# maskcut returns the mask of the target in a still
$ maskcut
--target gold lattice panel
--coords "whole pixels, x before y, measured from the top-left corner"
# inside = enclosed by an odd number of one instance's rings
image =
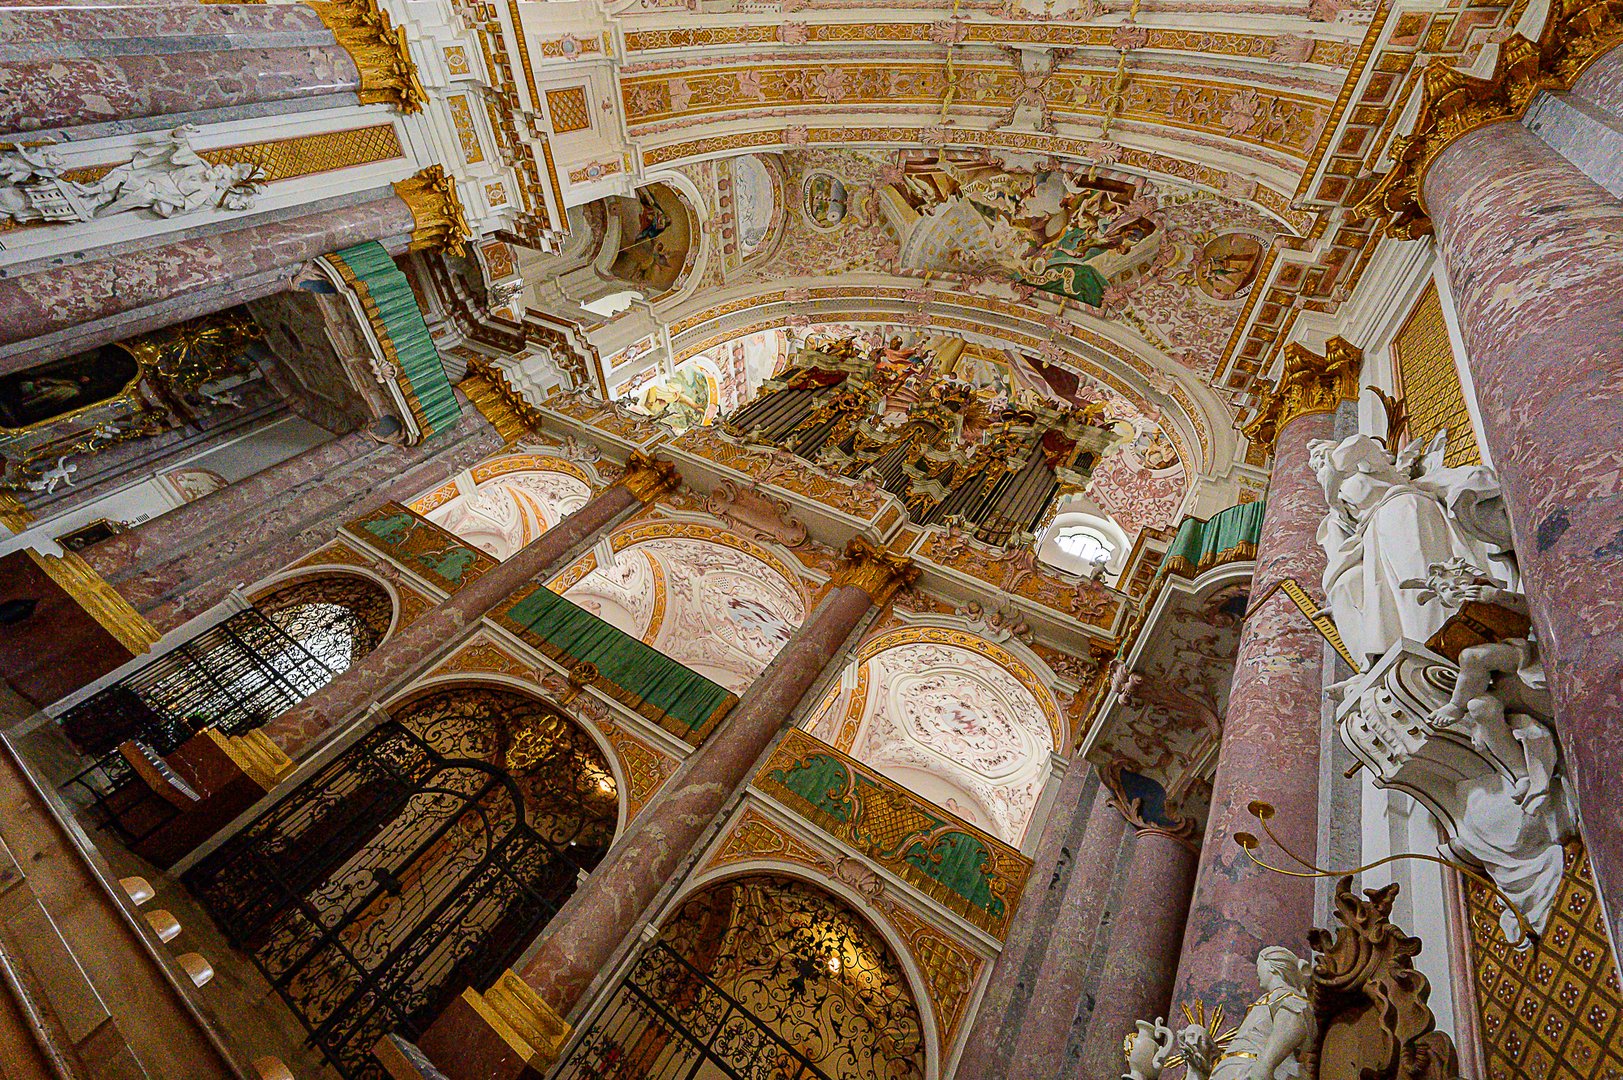
[[[264,170],[266,183],[403,157],[403,152],[392,124],[381,124],[362,128],[327,132],[259,143],[197,151],[210,164],[254,163]],[[116,163],[75,168],[62,174],[68,179],[83,182],[94,182],[115,167]]]
[[[579,86],[546,91],[548,113],[551,118],[554,134],[564,134],[590,128],[591,122],[585,87]]]
[[[1428,440],[1445,426],[1449,433],[1445,465],[1476,464],[1482,460],[1464,397],[1436,284],[1429,284],[1393,341],[1398,377],[1398,389],[1408,414],[1408,436]]]
[[[1533,950],[1515,951],[1504,940],[1497,924],[1502,905],[1485,887],[1470,883],[1467,900],[1487,1080],[1623,1080],[1623,997],[1617,965],[1609,947],[1587,856],[1580,840],[1567,845],[1565,876],[1545,934]]]

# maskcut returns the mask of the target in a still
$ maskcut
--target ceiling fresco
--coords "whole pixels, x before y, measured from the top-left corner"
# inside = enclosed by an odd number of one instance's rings
[[[1251,206],[1199,189],[1022,155],[924,151],[879,152],[806,150],[783,155],[790,188],[798,193],[777,255],[733,279],[738,283],[868,272],[949,282],[964,291],[1028,304],[1040,299],[1123,325],[1198,376],[1209,379],[1216,371],[1261,265],[1282,226]]]

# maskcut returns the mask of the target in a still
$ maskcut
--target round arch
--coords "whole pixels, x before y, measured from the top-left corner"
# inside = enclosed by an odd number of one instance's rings
[[[819,877],[803,866],[768,859],[728,865],[697,876],[686,884],[657,921],[659,935],[642,952],[627,981],[636,983],[643,972],[654,969],[710,979],[718,960],[732,960],[741,952],[729,935],[743,936],[756,961],[777,959],[778,965],[743,981],[755,992],[732,995],[747,1006],[763,1000],[759,993],[780,982],[777,1010],[769,1004],[758,1021],[786,1044],[799,1049],[810,1045],[822,1053],[806,1055],[835,1080],[937,1080],[940,1074],[941,1044],[938,1011],[928,992],[930,983],[903,935],[861,895],[831,875]],[[872,986],[885,967],[884,978],[905,1004],[899,1015],[883,1013],[903,1035],[904,1055],[881,1059],[855,1050],[810,1035],[816,1019],[816,994],[838,980],[857,986],[859,978]],[[581,1051],[593,1043],[589,1032],[560,1074],[560,1080],[581,1080],[596,1073],[571,1070],[592,1065]],[[593,1021],[593,1031],[609,1028],[627,995],[623,988]],[[796,995],[802,1010],[786,1024],[783,992],[796,979],[805,988]],[[760,901],[774,890],[793,899],[794,912],[768,911]],[[720,894],[744,899],[723,908],[713,901]],[[813,1080],[814,1073],[791,1070],[782,1075]],[[711,921],[683,933],[696,916]],[[885,1037],[869,1035],[870,1047]],[[788,939],[794,946],[773,952]],[[738,927],[740,913],[750,924]]]
[[[258,584],[248,596],[251,604],[335,674],[340,674],[388,639],[399,626],[402,609],[398,590],[379,574],[355,566],[314,564],[300,567],[273,576]]]
[[[526,454],[527,459],[511,458],[475,467],[471,475],[473,490],[459,485],[456,493],[425,512],[425,518],[497,559],[507,559],[589,501],[595,490],[590,478],[572,463]]]
[[[1040,803],[1054,754],[1065,745],[1065,725],[1056,702],[1030,666],[1000,646],[967,631],[937,626],[914,626],[895,629],[864,644],[805,724],[808,731],[911,791],[1011,845],[1020,847]]]
[[[612,567],[599,567],[597,552],[590,553],[549,583],[549,587],[608,622],[730,690],[741,693],[766,666],[808,616],[810,605],[803,580],[786,559],[738,534],[698,522],[640,522],[612,533],[609,544],[617,559]]]
[[[973,339],[978,337],[1042,356],[1045,361],[1093,380],[1119,395],[1146,417],[1156,417],[1173,441],[1191,482],[1196,473],[1222,472],[1240,453],[1232,410],[1204,381],[1136,333],[1117,324],[1082,314],[1057,328],[1027,306],[994,297],[948,293],[903,277],[876,285],[869,274],[847,281],[823,278],[774,283],[771,289],[748,285],[707,292],[704,303],[679,306],[668,313],[673,363],[756,331],[789,325],[792,320],[863,323],[910,323]]]
[[[420,1035],[464,987],[489,985],[552,917],[613,842],[618,798],[606,760],[580,726],[536,694],[465,683],[415,688],[393,704],[391,715],[290,791],[187,873],[185,880],[233,943],[248,952],[342,1076],[370,1075],[372,1046],[389,1031]]]
[[[600,729],[577,710],[550,700],[543,688],[528,680],[498,672],[448,672],[444,674],[419,679],[382,703],[384,709],[392,714],[396,708],[429,690],[464,688],[484,688],[511,691],[538,701],[565,717],[590,739],[603,759],[614,783],[617,806],[614,836],[618,838],[623,833],[630,816],[629,801],[630,781],[620,754]]]

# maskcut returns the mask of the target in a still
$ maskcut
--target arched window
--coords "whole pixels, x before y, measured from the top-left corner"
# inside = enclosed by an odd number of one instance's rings
[[[183,878],[235,946],[247,952],[307,1029],[314,1043],[345,1080],[383,1078],[371,1048],[387,1032],[419,1037],[450,1000],[470,986],[484,991],[518,957],[607,850],[617,821],[618,793],[610,766],[589,736],[547,703],[516,691],[489,687],[435,688],[391,709],[391,717],[201,862]]]
[[[903,968],[879,933],[843,900],[811,884],[785,877],[755,875],[712,884],[684,902],[662,927],[658,939],[645,950],[556,1076],[561,1080],[585,1080],[611,1076],[652,1080],[686,1080],[690,1077],[772,1077],[787,1080],[921,1080],[926,1074],[925,1037],[919,1009]]]
[[[1074,558],[1092,566],[1102,567],[1109,562],[1115,551],[1114,545],[1097,529],[1085,526],[1072,526],[1056,532],[1056,543],[1059,548]]]

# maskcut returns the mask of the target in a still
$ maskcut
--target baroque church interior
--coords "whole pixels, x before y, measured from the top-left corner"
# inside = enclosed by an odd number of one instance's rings
[[[0,1078],[35,1080],[1623,1080],[1623,449],[1623,0],[0,0]]]

